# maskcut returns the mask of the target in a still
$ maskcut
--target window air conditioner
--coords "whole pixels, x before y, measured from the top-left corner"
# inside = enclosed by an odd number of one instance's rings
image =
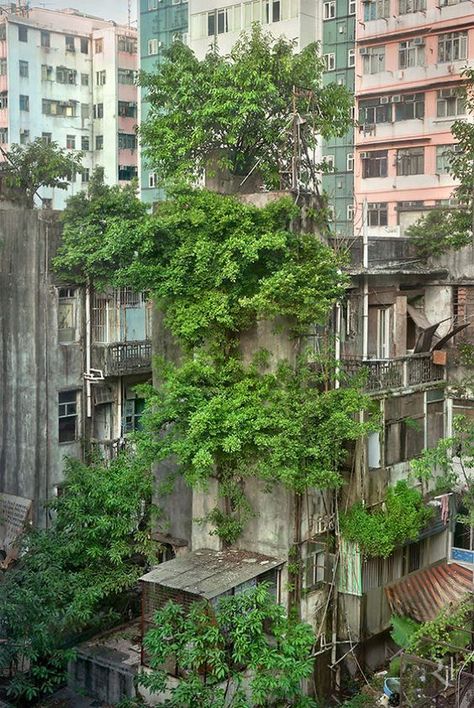
[[[367,55],[369,52],[367,47],[361,47],[359,50],[359,54],[362,55]]]
[[[392,98],[392,102],[394,103],[398,103],[402,101],[402,99],[401,95],[393,95]]]
[[[361,152],[360,155],[361,159],[368,159],[370,155],[370,153],[368,152]]]
[[[421,37],[417,37],[413,39],[413,45],[416,46],[423,46],[424,44],[424,39]]]
[[[390,102],[390,98],[387,96],[382,96],[384,97],[380,97],[380,105],[385,105],[389,103]]]

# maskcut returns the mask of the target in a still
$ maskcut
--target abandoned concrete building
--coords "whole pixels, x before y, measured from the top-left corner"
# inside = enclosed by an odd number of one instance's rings
[[[59,282],[52,269],[51,263],[60,241],[61,227],[55,212],[0,208],[0,405],[2,412],[0,424],[0,496],[8,508],[20,503],[25,510],[31,508],[33,523],[47,527],[49,519],[43,503],[60,492],[66,456],[85,460],[93,449],[107,460],[126,443],[126,434],[137,427],[144,402],[134,392],[135,385],[151,379],[151,309],[145,296],[125,289],[103,293],[88,292],[82,288]],[[21,513],[8,534],[20,531],[25,517]]]

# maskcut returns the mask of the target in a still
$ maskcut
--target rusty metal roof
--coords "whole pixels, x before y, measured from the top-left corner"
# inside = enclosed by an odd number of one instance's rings
[[[390,584],[384,589],[391,609],[394,614],[410,617],[420,622],[424,622],[434,619],[443,607],[450,603],[457,603],[468,593],[473,591],[473,571],[460,565],[443,563],[414,572],[400,580]]]
[[[276,567],[282,565],[284,561],[260,554],[242,550],[230,549],[223,551],[219,551],[208,549],[200,549],[195,551],[184,553],[169,561],[164,562],[139,579],[143,582],[155,584],[179,590],[208,599],[211,599]]]

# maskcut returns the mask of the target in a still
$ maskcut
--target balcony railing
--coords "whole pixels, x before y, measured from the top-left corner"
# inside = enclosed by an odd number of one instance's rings
[[[114,376],[138,373],[144,371],[151,370],[151,341],[141,341],[125,342],[106,344],[94,344],[92,348],[92,366],[103,371],[104,376]]]
[[[359,375],[363,377],[365,391],[374,392],[413,387],[444,380],[445,376],[445,367],[433,363],[431,353],[418,354],[390,359],[371,359],[367,360],[357,359],[341,359],[341,372],[350,378]]]

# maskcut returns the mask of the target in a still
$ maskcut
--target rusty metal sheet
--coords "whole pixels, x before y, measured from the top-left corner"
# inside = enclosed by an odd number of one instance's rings
[[[3,561],[0,558],[0,567],[5,568],[17,557],[18,549],[18,541],[26,526],[31,519],[32,507],[32,500],[7,494],[1,492],[0,497],[0,548],[5,554]]]
[[[400,580],[388,585],[385,589],[388,602],[393,613],[398,615],[410,617],[420,622],[432,620],[438,615],[441,609],[450,603],[457,603],[468,593],[473,591],[473,577],[472,570],[454,563],[450,564],[443,563],[414,572]]]

